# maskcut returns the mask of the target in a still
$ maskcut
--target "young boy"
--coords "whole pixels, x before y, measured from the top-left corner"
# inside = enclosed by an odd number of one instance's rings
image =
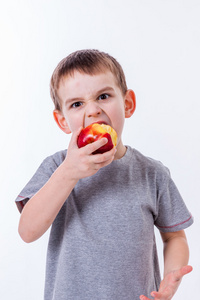
[[[40,238],[52,224],[48,249],[44,300],[91,300],[130,300],[143,299],[170,300],[175,293],[183,276],[191,271],[193,267],[187,266],[189,253],[184,229],[192,224],[193,220],[170,176],[168,169],[159,162],[146,157],[129,146],[125,146],[122,141],[122,132],[125,119],[131,117],[134,112],[136,104],[134,91],[127,89],[124,73],[118,62],[108,54],[94,50],[82,50],[71,54],[58,64],[51,78],[51,96],[55,104],[54,117],[57,124],[66,134],[73,133],[67,151],[61,151],[45,159],[37,171],[16,200],[21,216],[19,224],[19,234],[26,243]],[[107,124],[114,128],[118,136],[117,146],[104,154],[92,154],[96,150],[107,143],[107,139],[103,138],[79,149],[77,145],[77,139],[82,128],[96,122]],[[160,281],[159,269],[154,232],[154,224],[160,231],[164,245],[164,279]]]

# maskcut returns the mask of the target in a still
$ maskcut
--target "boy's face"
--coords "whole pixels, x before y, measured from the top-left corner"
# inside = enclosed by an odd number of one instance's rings
[[[109,71],[95,75],[89,75],[75,71],[73,76],[67,76],[61,79],[58,91],[58,95],[62,102],[62,112],[56,111],[59,116],[59,125],[64,132],[68,133],[76,131],[82,126],[85,127],[95,122],[104,123],[113,127],[117,133],[118,137],[118,143],[120,146],[122,133],[125,117],[129,117],[133,114],[135,107],[135,96],[133,91],[129,90],[127,91],[126,95],[122,95],[122,93],[116,82],[116,80],[112,73]]]

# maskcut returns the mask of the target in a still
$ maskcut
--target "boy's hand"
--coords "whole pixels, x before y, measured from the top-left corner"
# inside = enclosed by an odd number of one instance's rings
[[[171,300],[177,290],[183,276],[191,272],[192,271],[192,267],[190,266],[185,266],[180,269],[172,272],[171,272],[165,276],[160,285],[159,291],[157,292],[155,291],[150,294],[155,298],[152,299],[157,300]],[[149,298],[143,295],[141,295],[140,298],[140,300],[150,300]]]
[[[115,153],[116,153],[116,149],[114,148],[109,151],[102,154],[91,154],[96,150],[107,143],[107,139],[103,138],[96,141],[81,148],[78,148],[77,143],[77,139],[82,129],[82,126],[78,131],[72,134],[72,137],[68,147],[67,154],[66,158],[64,162],[71,174],[72,178],[77,180],[93,175],[101,168],[109,164],[113,161]]]

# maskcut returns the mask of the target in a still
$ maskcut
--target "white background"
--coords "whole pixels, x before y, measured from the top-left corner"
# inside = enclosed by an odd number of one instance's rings
[[[190,263],[194,268],[193,272],[185,277],[179,290],[173,299],[180,300],[197,299],[199,294],[200,270],[199,256],[200,250],[199,233],[200,217],[199,193],[200,141],[199,143],[200,113],[200,4],[199,0],[125,0],[121,1],[113,0],[65,0],[34,0],[7,0],[0,3],[0,139],[1,147],[0,180],[1,189],[0,214],[0,300],[38,300],[43,298],[46,250],[48,239],[48,232],[39,240],[31,244],[25,244],[18,235],[17,229],[20,216],[14,203],[16,197],[45,157],[67,147],[70,137],[59,130],[52,117],[53,106],[49,94],[49,82],[51,74],[59,61],[74,50],[88,48],[96,48],[107,52],[116,57],[124,69],[127,79],[128,87],[135,91],[137,99],[137,108],[133,118],[126,120],[123,138],[124,144],[129,144],[145,154],[162,161],[171,171],[172,176],[195,219],[195,224],[186,230],[191,254]],[[162,265],[162,245],[157,233],[160,259]]]

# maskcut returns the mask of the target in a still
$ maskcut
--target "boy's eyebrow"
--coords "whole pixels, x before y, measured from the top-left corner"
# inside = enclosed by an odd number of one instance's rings
[[[101,89],[96,92],[95,93],[95,98],[98,94],[99,95],[104,92],[114,92],[114,88],[110,87],[111,86],[107,86]],[[83,97],[76,97],[72,98],[68,98],[65,100],[65,104],[68,104],[69,103],[83,100]]]
[[[105,92],[109,91],[107,92],[111,91],[115,91],[113,90],[115,89],[109,86],[107,86],[103,88],[96,92],[97,96],[98,95],[102,93]]]

